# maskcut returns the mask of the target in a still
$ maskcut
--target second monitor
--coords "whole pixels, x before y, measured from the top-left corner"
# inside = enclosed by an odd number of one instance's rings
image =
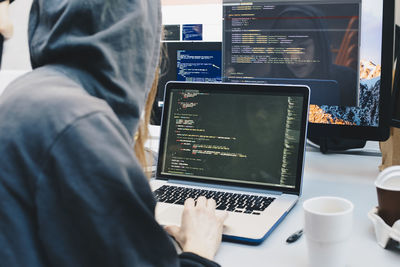
[[[345,139],[372,140],[385,140],[389,135],[389,114],[392,73],[394,18],[394,0],[265,0],[257,1],[223,0],[223,74],[225,82],[279,83],[289,84],[307,84],[311,89],[309,125],[308,137],[321,145],[331,139],[336,142]],[[333,149],[339,149],[337,145],[329,146]]]
[[[160,125],[161,121],[162,110],[164,95],[164,90],[165,84],[169,81],[180,81],[203,82],[222,82],[222,51],[222,42],[164,42],[162,45],[163,52],[162,54],[160,76],[156,98],[153,106],[151,118],[151,124],[156,125]]]

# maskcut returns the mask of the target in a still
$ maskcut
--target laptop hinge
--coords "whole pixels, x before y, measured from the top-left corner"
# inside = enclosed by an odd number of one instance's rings
[[[194,186],[211,188],[218,189],[230,190],[248,192],[263,194],[283,195],[282,194],[284,193],[277,191],[268,190],[252,188],[226,185],[212,184],[213,185],[208,184],[195,182],[170,179],[169,178],[168,183],[178,184],[190,186]]]

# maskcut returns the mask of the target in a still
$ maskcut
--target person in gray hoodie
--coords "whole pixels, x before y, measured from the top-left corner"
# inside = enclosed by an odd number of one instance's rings
[[[181,227],[166,228],[175,238],[185,251],[179,256],[165,229],[157,223],[154,216],[155,199],[133,149],[135,141],[133,137],[137,131],[147,95],[153,81],[159,59],[161,22],[159,0],[33,0],[29,23],[29,45],[33,71],[26,74],[9,85],[0,97],[0,266],[7,266],[192,266],[219,266],[212,260],[220,243],[224,216],[217,216],[212,201],[202,197],[195,203],[192,199],[187,201]]]

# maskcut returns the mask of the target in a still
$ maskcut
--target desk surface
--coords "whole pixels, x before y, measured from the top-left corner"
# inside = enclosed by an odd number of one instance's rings
[[[302,204],[306,199],[317,196],[328,195],[343,197],[352,201],[355,207],[354,214],[354,227],[349,246],[350,254],[348,266],[354,267],[383,266],[388,267],[400,265],[400,252],[383,249],[377,244],[372,223],[366,214],[377,204],[376,191],[373,183],[379,172],[378,167],[382,158],[371,156],[360,156],[337,154],[324,155],[318,152],[307,152],[304,174],[303,194],[298,203],[283,221],[260,246],[250,246],[224,242],[216,256],[216,261],[225,266],[271,266],[278,267],[282,266],[295,267],[307,266],[307,254],[306,241],[304,237],[292,244],[286,244],[285,240],[290,234],[303,227],[303,217]]]
[[[379,172],[378,167],[381,162],[381,156],[373,156],[379,150],[377,142],[368,142],[364,151],[368,152],[368,156],[347,154],[324,154],[308,148],[305,156],[306,162],[304,171],[303,190],[302,195],[298,203],[281,223],[261,245],[255,246],[223,242],[216,256],[215,260],[223,266],[236,267],[242,266],[255,267],[260,266],[283,267],[307,267],[307,251],[305,237],[301,237],[298,241],[292,244],[286,244],[286,239],[289,235],[303,227],[303,215],[302,204],[307,198],[326,195],[342,197],[351,200],[354,205],[354,222],[353,233],[350,239],[349,247],[350,253],[347,267],[373,267],[377,266],[394,267],[400,266],[400,252],[381,248],[376,241],[373,225],[367,215],[370,210],[377,205],[376,191],[374,182]],[[153,137],[146,145],[157,152],[158,144],[159,127],[152,126],[149,133]]]

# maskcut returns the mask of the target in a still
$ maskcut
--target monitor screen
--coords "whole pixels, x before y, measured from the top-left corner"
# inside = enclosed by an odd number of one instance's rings
[[[309,136],[331,136],[336,137],[381,140],[386,139],[389,133],[389,113],[393,55],[394,0],[335,0],[256,1],[244,2],[232,0],[224,0],[223,9],[223,81],[286,84],[307,84],[311,89],[309,127]]]
[[[221,42],[164,42],[163,46],[164,55],[162,56],[161,73],[158,85],[158,90],[153,107],[151,118],[151,124],[156,125],[160,125],[161,121],[161,117],[164,98],[164,90],[165,84],[169,81],[211,82],[222,82],[222,61]]]
[[[176,50],[177,59],[176,62],[176,81],[212,82],[220,82],[222,78],[221,77],[221,61],[222,56],[220,50]]]

